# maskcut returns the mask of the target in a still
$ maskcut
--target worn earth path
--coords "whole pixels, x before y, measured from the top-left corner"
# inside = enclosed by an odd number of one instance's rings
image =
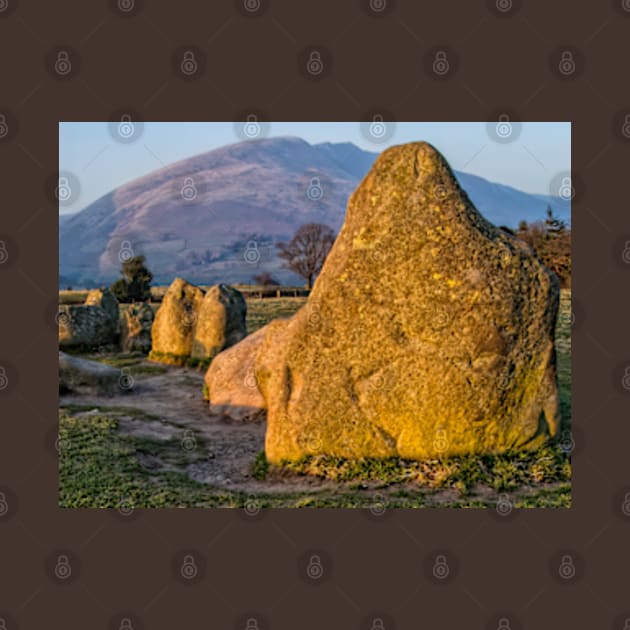
[[[209,413],[208,406],[202,395],[204,375],[194,369],[155,365],[145,360],[139,360],[128,370],[133,378],[133,388],[113,397],[68,394],[60,397],[60,407],[74,418],[88,420],[91,416],[106,415],[116,419],[120,434],[149,441],[153,447],[147,451],[137,451],[136,456],[143,469],[155,474],[175,472],[185,475],[190,479],[208,486],[208,492],[230,491],[251,495],[301,495],[305,497],[323,495],[361,495],[368,503],[373,499],[377,503],[392,493],[404,491],[423,498],[422,504],[437,505],[461,501],[461,496],[455,488],[437,489],[425,487],[416,480],[389,484],[378,481],[342,481],[275,470],[261,480],[252,474],[256,459],[264,449],[265,423],[235,424]],[[467,499],[476,499],[491,507],[497,502],[500,493],[488,487],[475,487]],[[510,494],[514,499],[523,498],[534,492],[533,488],[523,488]]]

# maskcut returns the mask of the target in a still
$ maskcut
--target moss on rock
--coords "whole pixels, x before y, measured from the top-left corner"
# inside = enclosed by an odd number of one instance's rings
[[[410,459],[479,453],[498,453],[520,448],[535,448],[556,432],[559,420],[553,335],[558,304],[558,285],[553,275],[544,267],[529,246],[484,220],[460,188],[444,158],[427,143],[410,143],[385,150],[350,200],[344,224],[305,307],[284,326],[279,343],[271,326],[257,362],[257,381],[268,407],[266,454],[272,464],[318,454],[355,458],[399,456]]]

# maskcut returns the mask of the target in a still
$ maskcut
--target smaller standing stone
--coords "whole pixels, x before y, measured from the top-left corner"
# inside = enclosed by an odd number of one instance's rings
[[[213,359],[218,353],[240,341],[246,336],[246,302],[241,293],[236,289],[224,284],[219,284],[210,288],[206,294],[199,310],[192,346],[191,357],[202,361]]]
[[[105,311],[113,321],[118,322],[119,318],[119,304],[117,299],[108,288],[90,290],[84,303],[86,305],[97,305],[103,308]]]
[[[184,365],[191,354],[196,325],[203,297],[203,292],[200,288],[189,283],[181,278],[176,278],[168,289],[156,314],[151,333],[152,341],[152,349],[148,359],[158,362],[176,365]]]
[[[154,319],[154,313],[152,307],[147,303],[139,303],[137,304],[131,304],[121,313],[121,349],[125,352],[130,352],[139,351],[147,354],[151,349],[151,330]]]

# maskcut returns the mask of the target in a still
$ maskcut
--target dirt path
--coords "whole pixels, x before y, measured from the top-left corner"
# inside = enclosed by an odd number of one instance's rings
[[[140,464],[153,471],[181,471],[193,480],[220,488],[251,493],[296,492],[323,489],[334,490],[339,484],[314,478],[299,477],[270,481],[262,481],[252,478],[251,471],[256,457],[264,448],[265,423],[239,424],[231,423],[219,416],[210,414],[207,402],[202,398],[203,374],[191,369],[164,366],[164,374],[134,374],[134,367],[130,371],[134,380],[133,390],[111,397],[88,396],[72,394],[61,396],[60,406],[69,408],[79,418],[114,409],[119,409],[115,414],[121,433],[165,444],[164,452],[160,456],[139,454]],[[173,450],[174,440],[180,444]],[[153,364],[142,362],[139,367]]]
[[[134,380],[133,389],[113,397],[105,397],[71,394],[60,396],[60,406],[77,419],[94,415],[107,415],[116,419],[121,434],[132,436],[148,447],[138,448],[136,455],[141,466],[153,473],[178,472],[217,491],[238,491],[250,496],[300,494],[306,497],[323,493],[329,495],[360,494],[365,500],[381,504],[384,496],[403,491],[424,497],[430,505],[458,502],[458,492],[453,488],[431,489],[410,481],[387,485],[377,481],[359,483],[355,480],[347,482],[275,471],[263,480],[253,477],[252,470],[257,457],[264,449],[265,423],[235,424],[209,412],[208,405],[202,396],[204,375],[193,369],[164,366],[160,367],[146,361],[140,361],[128,369]],[[479,487],[467,495],[469,499],[479,499],[492,508],[500,494],[489,488]],[[512,501],[542,489],[524,487],[509,494]],[[556,484],[549,484],[546,489],[553,490]]]

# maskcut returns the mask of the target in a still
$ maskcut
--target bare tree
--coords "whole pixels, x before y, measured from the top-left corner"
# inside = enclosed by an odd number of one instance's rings
[[[279,257],[285,261],[283,267],[295,272],[306,280],[308,288],[312,288],[314,278],[321,270],[325,260],[335,240],[334,231],[328,226],[322,224],[310,223],[300,227],[288,243],[277,243],[276,246],[279,250]]]

